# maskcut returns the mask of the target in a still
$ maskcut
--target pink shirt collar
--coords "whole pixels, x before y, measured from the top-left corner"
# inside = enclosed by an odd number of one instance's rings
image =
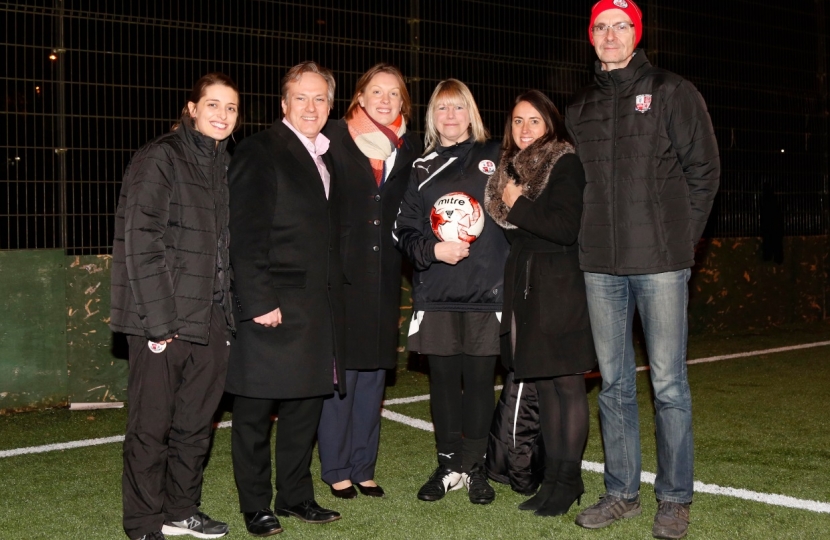
[[[288,128],[295,133],[309,153],[316,165],[322,181],[326,197],[328,200],[330,189],[330,184],[331,178],[329,173],[322,158],[329,148],[330,140],[320,132],[313,143],[306,136],[301,133],[284,117],[282,121]]]
[[[330,140],[320,132],[313,143],[311,140],[300,132],[284,117],[282,122],[292,130],[297,136],[313,158],[321,156],[325,154],[329,148]]]

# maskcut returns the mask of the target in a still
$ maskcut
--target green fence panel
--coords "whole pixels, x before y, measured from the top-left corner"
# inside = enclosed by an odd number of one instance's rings
[[[68,403],[125,401],[128,372],[126,340],[109,330],[111,255],[68,257],[60,250],[0,251],[0,414],[5,412],[64,405]],[[826,319],[830,297],[830,237],[792,237],[785,240],[784,264],[761,261],[759,238],[712,239],[701,244],[690,284],[689,319],[690,333],[753,331],[767,327]],[[406,346],[408,326],[412,311],[410,282],[405,278],[402,286],[399,351],[399,370],[413,368]]]
[[[68,391],[70,403],[124,401],[128,398],[126,392],[128,369],[126,358],[126,341],[114,336],[108,327],[110,312],[110,281],[111,255],[67,257],[66,284],[67,327],[67,360],[69,375]]]
[[[0,413],[18,410],[56,406],[67,404],[67,396],[65,264],[66,259],[63,250],[39,250],[35,251],[0,251]]]

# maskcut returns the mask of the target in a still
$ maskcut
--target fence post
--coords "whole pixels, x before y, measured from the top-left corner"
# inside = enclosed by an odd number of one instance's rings
[[[60,246],[66,252],[68,248],[67,217],[67,173],[66,154],[67,150],[66,137],[66,100],[65,96],[66,88],[65,82],[66,70],[66,58],[64,44],[64,0],[56,0],[57,15],[55,32],[56,46],[53,51],[57,58],[58,77],[57,116],[56,120],[57,146],[55,150],[58,162],[58,175],[60,190],[60,214],[61,242]]]

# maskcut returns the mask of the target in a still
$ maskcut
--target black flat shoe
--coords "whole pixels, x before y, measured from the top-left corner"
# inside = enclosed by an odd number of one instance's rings
[[[257,512],[249,513],[243,513],[246,528],[249,534],[258,537],[264,537],[279,534],[283,531],[277,518],[273,512],[269,509],[264,509]]]
[[[365,496],[372,497],[384,497],[385,493],[383,489],[379,486],[364,486],[358,483],[356,485],[361,494]]]
[[[277,515],[286,517],[293,516],[307,523],[328,523],[340,519],[341,517],[340,513],[320,507],[314,499],[310,499],[297,505],[287,508],[279,508],[275,509]]]
[[[332,486],[330,486],[330,490],[332,495],[337,498],[346,499],[353,499],[357,497],[357,491],[353,484],[347,487],[342,489],[336,489]],[[360,492],[363,492],[362,488]]]

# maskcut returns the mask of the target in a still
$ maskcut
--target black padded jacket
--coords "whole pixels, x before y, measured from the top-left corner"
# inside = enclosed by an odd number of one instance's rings
[[[584,207],[580,237],[580,266],[583,271],[617,275],[655,274],[691,267],[694,263],[694,246],[702,235],[719,185],[720,173],[719,153],[712,124],[703,99],[693,85],[678,75],[652,66],[642,50],[638,49],[626,68],[603,72],[600,63],[596,64],[594,82],[576,93],[566,109],[566,127],[576,143],[577,153],[584,166],[587,185],[584,191]]]
[[[227,170],[230,158],[226,152],[227,140],[216,146],[213,138],[202,135],[183,122],[177,130],[158,137],[138,150],[125,171],[116,215],[113,254],[110,328],[116,332],[143,336],[156,342],[178,335],[179,339],[200,344],[208,344],[212,303],[222,302],[229,327],[233,327],[230,292],[228,212],[229,193],[227,183]]]

